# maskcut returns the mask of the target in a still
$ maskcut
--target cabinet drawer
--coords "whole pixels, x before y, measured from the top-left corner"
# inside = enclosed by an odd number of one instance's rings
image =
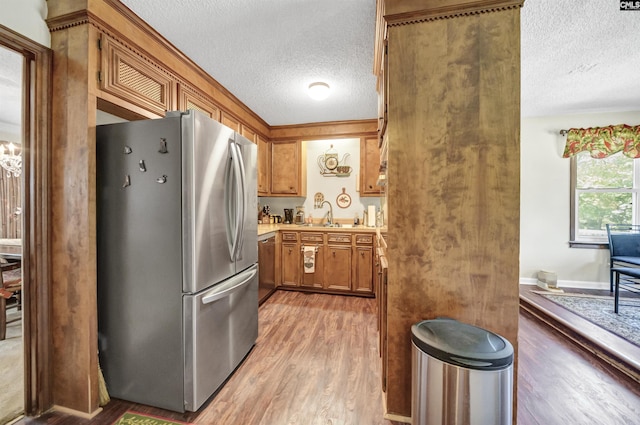
[[[300,237],[302,242],[313,242],[322,243],[323,241],[323,237],[322,233],[314,233],[302,232]]]
[[[329,233],[328,236],[328,243],[351,243],[352,239],[352,235],[351,234],[343,233]]]
[[[357,234],[355,235],[356,239],[356,244],[361,245],[372,245],[374,236],[373,234]]]
[[[283,232],[282,235],[282,240],[285,241],[296,241],[298,240],[297,233],[295,232]]]

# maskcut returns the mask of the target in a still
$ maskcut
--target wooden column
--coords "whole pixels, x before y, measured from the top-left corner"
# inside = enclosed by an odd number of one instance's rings
[[[53,345],[52,376],[53,405],[80,415],[89,416],[98,411],[97,311],[96,289],[95,196],[95,133],[96,99],[92,94],[94,90],[97,36],[87,22],[79,14],[76,20],[63,28],[57,28],[51,32],[51,45],[54,52],[52,130],[51,217],[52,257],[52,341]],[[82,11],[82,2],[49,2],[50,18],[73,12],[73,3]]]
[[[422,320],[446,316],[493,331],[507,338],[517,350],[519,258],[519,189],[520,161],[519,138],[520,108],[520,2],[474,2],[471,10],[461,1],[438,1],[438,6],[425,6],[420,12],[385,16],[388,24],[388,256],[388,335],[387,414],[408,418],[411,414],[411,325]],[[386,13],[393,13],[394,3],[389,2]]]

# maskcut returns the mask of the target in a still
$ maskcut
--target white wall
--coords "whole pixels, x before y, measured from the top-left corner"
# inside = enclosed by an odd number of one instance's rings
[[[640,111],[635,112],[607,113],[523,118],[521,124],[521,223],[520,246],[520,279],[523,284],[535,282],[538,271],[542,269],[556,272],[558,276],[559,286],[572,287],[609,287],[608,261],[609,253],[606,249],[569,248],[570,222],[569,210],[570,204],[570,160],[562,157],[565,139],[558,131],[562,129],[602,126],[618,124],[640,125]]]
[[[51,47],[49,30],[46,24],[45,20],[47,16],[47,4],[45,0],[0,0],[0,24],[13,30],[47,47]]]

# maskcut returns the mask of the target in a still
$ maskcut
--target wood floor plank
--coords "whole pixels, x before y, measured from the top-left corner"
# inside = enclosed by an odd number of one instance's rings
[[[584,352],[555,332],[539,324],[530,314],[520,314],[519,327],[518,424],[523,425],[536,425],[595,424],[640,424],[640,390],[627,377],[623,376],[588,353]]]
[[[23,419],[19,424],[82,425],[109,425],[128,409],[195,424],[220,425],[398,425],[383,418],[380,384],[380,358],[377,350],[376,299],[283,291],[277,291],[259,309],[260,330],[256,345],[246,360],[215,397],[198,412],[182,414],[114,399],[91,421],[52,412],[38,418]],[[640,389],[590,354],[585,352],[526,313],[520,315],[519,328],[518,425],[595,425],[640,424]]]

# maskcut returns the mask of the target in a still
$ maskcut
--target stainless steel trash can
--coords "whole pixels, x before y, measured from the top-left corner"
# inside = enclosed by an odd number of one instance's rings
[[[412,425],[512,425],[513,383],[513,347],[505,338],[486,330],[451,319],[441,318],[419,322],[412,326]]]

